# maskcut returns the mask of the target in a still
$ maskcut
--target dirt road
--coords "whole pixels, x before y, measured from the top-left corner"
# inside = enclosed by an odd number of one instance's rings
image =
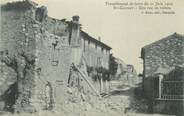
[[[114,88],[110,93],[110,94],[105,96],[102,98],[97,97],[93,96],[89,96],[90,99],[86,100],[87,101],[73,102],[67,102],[67,103],[56,108],[52,111],[42,111],[31,114],[24,114],[26,113],[18,114],[14,114],[6,113],[2,115],[4,116],[164,116],[166,115],[156,114],[148,114],[147,111],[147,106],[143,98],[142,100],[140,95],[139,97],[139,92],[134,91],[137,90],[139,86],[138,85],[134,86],[126,85],[121,85],[121,88],[118,84],[118,87],[114,87]]]

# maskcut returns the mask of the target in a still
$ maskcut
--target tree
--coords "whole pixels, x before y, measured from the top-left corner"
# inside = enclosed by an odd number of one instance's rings
[[[110,72],[111,75],[115,75],[117,71],[118,65],[116,61],[115,60],[116,58],[112,55],[114,54],[110,54],[109,66]]]

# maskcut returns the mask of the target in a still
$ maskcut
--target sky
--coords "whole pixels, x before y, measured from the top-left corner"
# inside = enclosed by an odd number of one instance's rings
[[[112,47],[111,53],[113,53],[115,57],[122,59],[125,63],[134,65],[134,66],[138,73],[142,73],[143,66],[142,61],[140,57],[141,49],[142,47],[172,34],[176,32],[183,35],[184,33],[184,0],[32,0],[36,2],[40,5],[46,5],[48,9],[48,16],[56,18],[61,19],[65,18],[70,21],[73,15],[80,15],[80,22],[82,25],[82,29],[92,36],[96,38],[101,37],[101,41]],[[171,15],[165,14],[156,14],[150,15],[142,14],[137,10],[114,10],[111,6],[106,6],[105,2],[131,2],[129,1],[136,2],[136,1],[143,2],[147,1],[148,2],[172,2],[174,1],[173,5],[173,9],[176,13]],[[18,1],[16,0],[1,0],[1,4],[11,1]]]

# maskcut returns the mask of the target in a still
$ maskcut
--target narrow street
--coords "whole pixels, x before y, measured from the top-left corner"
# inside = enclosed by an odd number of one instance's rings
[[[169,115],[157,114],[149,114],[147,110],[148,108],[146,100],[142,98],[141,89],[141,84],[133,85],[132,86],[128,85],[123,85],[118,81],[116,81],[114,85],[115,85],[111,91],[109,95],[104,95],[104,97],[103,98],[93,97],[88,101],[83,102],[79,103],[73,103],[68,106],[68,108],[65,107],[65,115],[74,116],[113,116],[111,115],[118,116],[167,116]]]
[[[132,86],[117,84],[120,82],[115,82],[118,87],[113,87],[114,90],[111,91],[109,95],[105,95],[105,96],[101,98],[92,96],[90,96],[90,99],[85,101],[79,102],[69,102],[66,104],[59,107],[58,107],[52,111],[42,111],[31,114],[22,113],[20,114],[3,113],[3,116],[29,116],[39,116],[41,115],[48,116],[52,115],[57,116],[113,116],[111,115],[118,116],[166,116],[168,115],[155,114],[151,114],[147,113],[147,108],[148,108],[145,100],[142,98],[140,88],[140,84]]]
[[[109,105],[108,108],[110,108],[112,112],[116,112],[118,116],[165,116],[167,115],[159,114],[149,114],[147,110],[148,108],[148,106],[146,100],[143,98],[142,93],[141,87],[141,83],[134,85],[125,85],[117,84],[121,82],[117,81],[114,83],[117,83],[116,87],[115,86],[111,92],[110,91],[110,96],[104,99],[107,104]],[[118,88],[116,89],[114,88]]]

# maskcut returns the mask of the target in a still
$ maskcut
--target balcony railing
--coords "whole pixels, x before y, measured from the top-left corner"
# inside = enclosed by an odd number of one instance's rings
[[[166,80],[162,81],[160,86],[161,88],[160,87],[161,92],[159,93],[162,95],[159,95],[159,99],[170,100],[184,100],[184,81],[164,81]]]

